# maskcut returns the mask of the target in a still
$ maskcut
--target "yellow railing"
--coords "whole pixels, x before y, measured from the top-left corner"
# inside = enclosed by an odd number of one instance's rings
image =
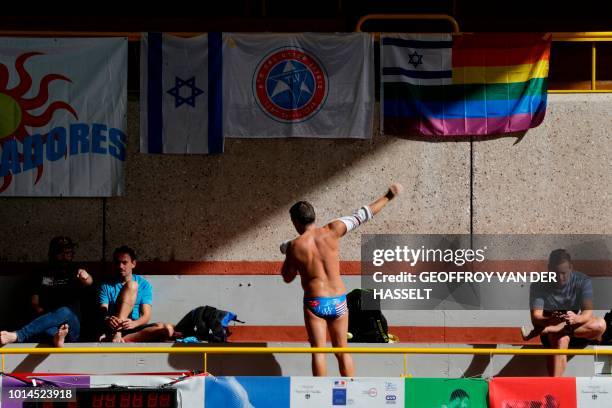
[[[597,89],[596,84],[597,48],[596,44],[599,42],[612,42],[612,32],[557,32],[552,34],[552,41],[557,42],[591,42],[591,89],[582,90],[568,89],[557,89],[547,91],[550,93],[611,93],[612,89]],[[452,16],[441,14],[370,14],[360,18],[355,27],[355,32],[361,32],[364,24],[369,21],[380,20],[378,21],[417,20],[426,21],[430,20],[447,21],[452,27],[452,35],[463,35],[460,31],[458,22]],[[381,33],[373,33],[378,36]]]
[[[404,376],[407,376],[407,355],[411,354],[438,355],[442,354],[475,355],[528,355],[532,356],[551,355],[572,355],[612,356],[612,349],[514,349],[468,348],[426,348],[404,347],[356,347],[340,348],[326,347],[322,348],[300,347],[240,347],[232,346],[206,347],[192,346],[170,347],[105,347],[92,348],[80,347],[52,348],[28,348],[8,347],[0,348],[1,366],[0,372],[5,372],[5,355],[24,354],[44,355],[49,354],[98,354],[102,353],[115,354],[149,353],[166,354],[203,354],[203,371],[208,372],[208,354],[304,354],[323,353],[327,354],[336,353],[367,354],[404,354]]]
[[[583,32],[579,33],[552,33],[552,41],[561,42],[591,42],[591,89],[587,90],[549,90],[548,93],[608,93],[612,92],[612,89],[598,90],[596,86],[597,49],[596,46],[597,42],[607,42],[612,41],[612,32]]]

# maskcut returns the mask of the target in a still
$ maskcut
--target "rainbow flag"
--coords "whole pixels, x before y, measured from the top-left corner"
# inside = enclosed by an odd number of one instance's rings
[[[381,128],[385,134],[403,135],[418,132],[425,135],[455,136],[464,135],[488,135],[522,131],[538,126],[544,120],[547,97],[547,82],[550,48],[550,37],[543,34],[488,34],[464,34],[453,37],[449,34],[384,34],[381,38],[381,99],[382,103]]]

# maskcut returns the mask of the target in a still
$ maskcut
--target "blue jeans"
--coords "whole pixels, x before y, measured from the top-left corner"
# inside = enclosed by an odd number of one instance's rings
[[[40,316],[16,332],[17,334],[17,342],[21,343],[46,341],[50,338],[53,338],[57,332],[60,325],[65,322],[69,325],[69,332],[66,338],[66,342],[74,342],[78,340],[80,332],[80,323],[78,318],[74,311],[68,307],[61,307],[51,312],[47,313]]]

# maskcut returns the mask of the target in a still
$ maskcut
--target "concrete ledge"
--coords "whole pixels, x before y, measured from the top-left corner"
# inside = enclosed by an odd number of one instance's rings
[[[525,342],[521,336],[520,327],[462,327],[440,326],[390,326],[388,332],[399,337],[399,343],[426,343],[441,344],[454,343],[476,345],[493,345],[502,344],[525,345],[541,345],[538,337]],[[271,326],[238,325],[229,327],[232,333],[230,342],[306,342],[308,337],[304,326]]]
[[[545,356],[477,355],[408,355],[404,363],[404,355],[362,355],[354,354],[358,376],[397,376],[406,374],[417,377],[435,377],[446,378],[508,376],[546,376]],[[132,354],[37,355],[5,355],[5,371],[25,373],[114,374],[137,373],[161,373],[196,370],[204,370],[204,358],[200,353],[173,355],[136,353]],[[310,356],[301,354],[278,354],[274,355],[209,355],[207,361],[208,372],[216,375],[310,376]],[[566,375],[574,377],[583,376],[594,376],[594,356],[575,356],[569,360]],[[243,343],[244,346],[283,347],[308,346],[308,343]],[[410,346],[438,348],[473,347],[466,344],[445,344],[417,343]],[[167,346],[169,343],[143,343],[110,345],[117,347]],[[328,354],[329,375],[339,376],[334,356]],[[405,347],[405,344],[352,344],[357,347]],[[9,348],[42,347],[36,344],[12,344]],[[501,344],[492,347],[521,349],[529,346],[517,346]],[[78,347],[101,347],[101,343],[80,343]]]

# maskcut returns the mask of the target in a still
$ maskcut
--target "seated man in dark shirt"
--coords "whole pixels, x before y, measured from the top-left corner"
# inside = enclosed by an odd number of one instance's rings
[[[49,250],[49,264],[42,273],[38,274],[32,284],[31,303],[34,313],[39,316],[28,324],[15,332],[0,331],[0,344],[4,345],[16,342],[22,343],[31,342],[45,342],[51,340],[56,347],[63,347],[64,341],[73,342],[78,340],[80,331],[80,298],[84,288],[92,285],[94,279],[83,269],[78,268],[72,263],[76,245],[70,238],[59,236],[51,240]]]
[[[601,318],[593,315],[593,290],[590,278],[581,272],[574,271],[569,253],[563,249],[558,249],[551,252],[548,265],[549,271],[556,272],[556,283],[535,283],[530,286],[530,294],[531,319],[536,331],[541,332],[541,339],[544,346],[559,349],[566,349],[570,347],[570,339],[572,344],[581,343],[585,346],[589,341],[600,342],[606,327],[606,322]],[[567,355],[562,355],[548,356],[548,371],[550,376],[563,376],[567,363]]]

